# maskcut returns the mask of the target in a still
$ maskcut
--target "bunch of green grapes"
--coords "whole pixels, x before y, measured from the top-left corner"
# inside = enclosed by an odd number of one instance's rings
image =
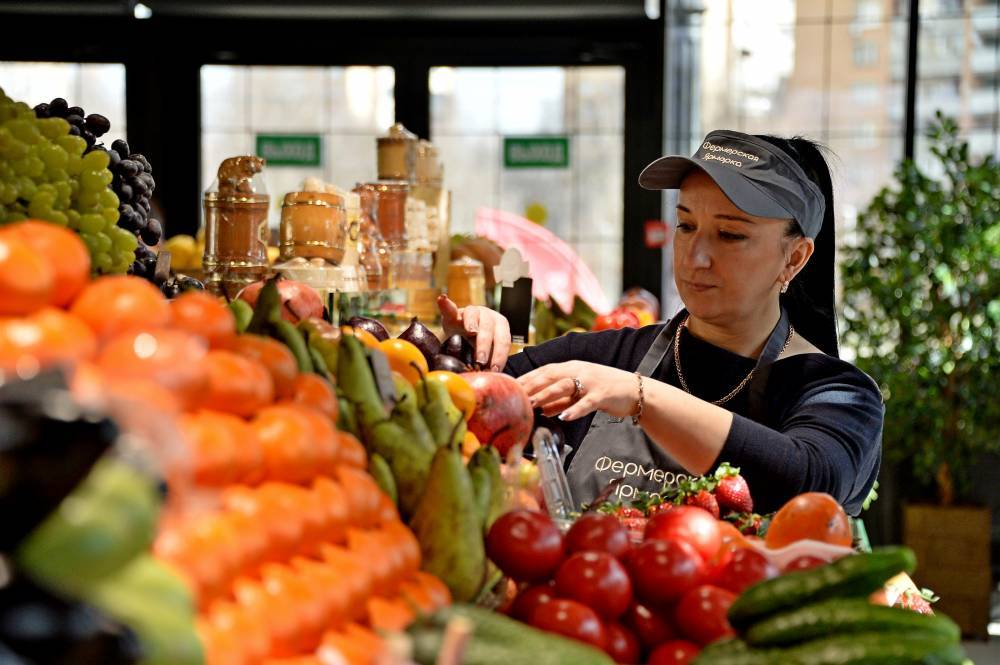
[[[83,155],[88,144],[83,137],[70,135],[70,124],[63,118],[36,118],[35,112],[25,103],[12,101],[0,88],[0,225],[30,218],[44,220],[74,229],[89,249],[94,270],[99,273],[124,273],[132,263],[137,243],[135,235],[117,226],[119,199],[109,187],[112,179],[107,151],[93,151]]]

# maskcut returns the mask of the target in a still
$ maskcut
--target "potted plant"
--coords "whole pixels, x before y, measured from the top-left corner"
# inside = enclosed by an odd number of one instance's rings
[[[978,161],[970,158],[967,143],[958,140],[956,123],[939,114],[928,135],[939,175],[933,178],[910,160],[902,162],[895,171],[895,183],[879,192],[857,219],[857,227],[842,255],[844,344],[856,352],[856,364],[879,382],[887,405],[883,441],[885,462],[911,468],[913,484],[905,494],[903,540],[917,551],[920,567],[917,578],[941,594],[946,611],[961,623],[965,632],[985,636],[990,588],[990,514],[988,508],[967,505],[971,471],[984,454],[1000,451],[1000,399],[997,392],[1000,363],[1000,167],[990,156]],[[930,505],[912,500],[936,497]]]

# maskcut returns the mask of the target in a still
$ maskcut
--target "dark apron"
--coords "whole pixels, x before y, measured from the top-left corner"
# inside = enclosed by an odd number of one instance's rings
[[[587,433],[574,454],[567,470],[567,476],[574,501],[578,507],[591,502],[613,481],[621,479],[610,499],[628,502],[639,490],[657,494],[692,476],[658,445],[651,441],[640,427],[632,424],[631,418],[614,418],[603,412],[597,412]],[[764,418],[764,393],[771,364],[778,358],[787,339],[789,324],[787,313],[782,309],[779,321],[773,330],[757,362],[754,376],[748,386],[748,417],[759,422]],[[650,377],[662,364],[667,377],[673,364],[673,343],[677,328],[687,316],[687,311],[683,310],[661,330],[636,370],[644,377]]]

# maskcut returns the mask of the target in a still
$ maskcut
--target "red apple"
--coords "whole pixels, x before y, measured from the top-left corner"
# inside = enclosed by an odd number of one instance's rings
[[[494,372],[472,372],[461,375],[473,389],[476,396],[476,407],[467,427],[482,443],[495,446],[501,456],[505,458],[509,450],[516,445],[527,443],[532,431],[533,421],[533,412],[527,395],[514,378],[502,373]]]
[[[322,300],[317,292],[307,285],[292,280],[282,279],[276,282],[282,302],[281,313],[282,317],[293,324],[297,324],[300,320],[312,317],[323,318],[324,306]],[[256,307],[260,292],[264,284],[262,280],[246,286],[236,297],[249,303],[252,307]]]

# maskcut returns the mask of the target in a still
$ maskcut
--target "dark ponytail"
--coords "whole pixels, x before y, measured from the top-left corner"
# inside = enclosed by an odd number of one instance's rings
[[[815,247],[812,257],[792,282],[787,293],[781,296],[781,303],[788,312],[792,324],[802,336],[828,355],[839,357],[838,333],[835,311],[835,252],[836,248],[834,200],[831,172],[820,145],[808,139],[798,137],[787,139],[765,135],[757,137],[779,148],[791,157],[820,189],[825,199],[825,213],[822,227],[814,241]],[[789,226],[788,236],[803,236],[803,231],[794,220]]]

